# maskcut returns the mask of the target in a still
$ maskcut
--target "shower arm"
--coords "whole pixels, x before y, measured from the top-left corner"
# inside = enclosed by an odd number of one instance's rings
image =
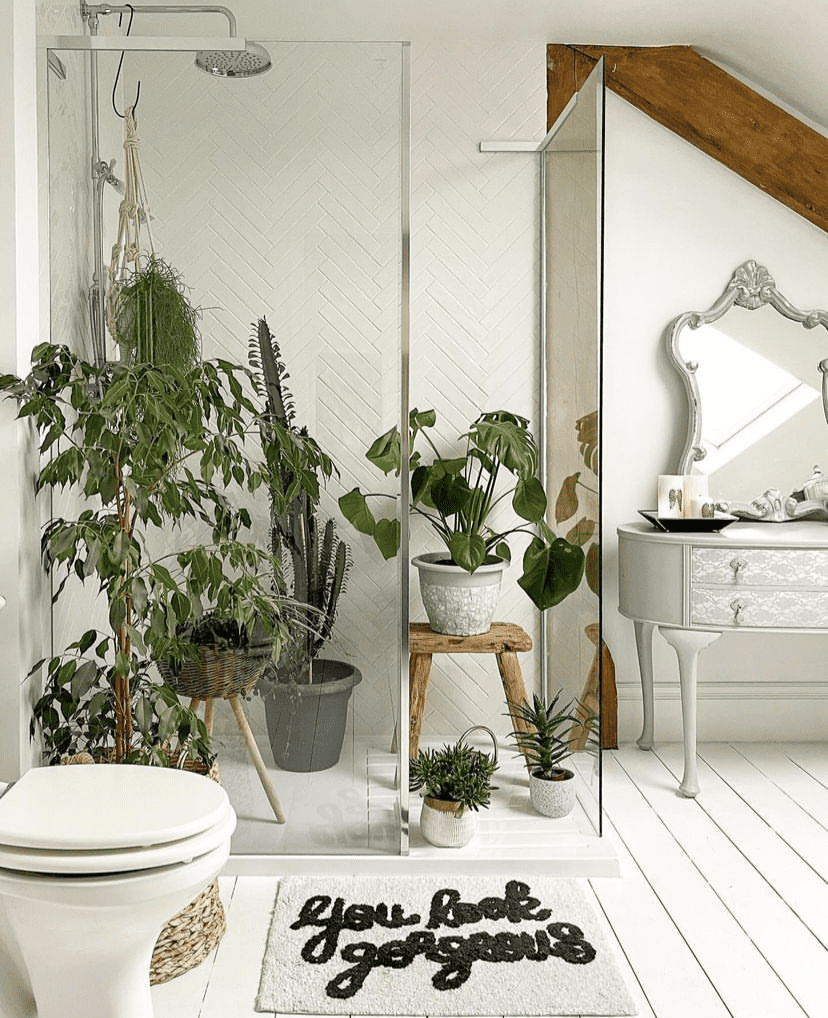
[[[168,14],[214,13],[221,14],[227,18],[229,29],[229,36],[235,39],[237,34],[235,16],[231,10],[224,6],[149,5],[131,5],[89,4],[82,0],[81,5],[81,17],[87,21],[93,34],[97,33],[97,20],[99,16],[112,14],[139,13],[155,14],[159,13]]]

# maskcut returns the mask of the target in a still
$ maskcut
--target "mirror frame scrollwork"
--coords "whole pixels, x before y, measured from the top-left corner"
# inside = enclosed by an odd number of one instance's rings
[[[828,331],[828,311],[820,310],[803,311],[791,303],[778,289],[768,269],[754,260],[748,260],[738,267],[718,300],[705,311],[690,311],[679,315],[670,322],[665,334],[669,358],[681,377],[689,403],[687,434],[676,472],[682,474],[690,473],[693,464],[705,458],[706,452],[702,445],[702,408],[696,374],[699,363],[682,359],[679,348],[682,330],[688,327],[694,329],[714,323],[735,305],[752,311],[768,304],[784,317],[811,329],[821,326]],[[823,482],[821,473],[816,467],[814,475],[804,486],[805,497],[800,493],[783,495],[779,489],[770,488],[749,503],[733,501],[717,502],[717,508],[745,519],[758,521],[779,522],[818,515],[828,519],[828,478]],[[828,422],[828,356],[816,366],[822,374],[822,404]],[[823,497],[808,497],[808,493],[815,494]]]

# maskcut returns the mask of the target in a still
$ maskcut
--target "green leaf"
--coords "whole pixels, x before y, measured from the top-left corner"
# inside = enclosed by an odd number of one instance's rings
[[[507,470],[520,476],[528,476],[536,472],[538,463],[538,452],[532,436],[528,429],[528,421],[505,411],[484,414],[472,427],[469,433],[477,447],[495,459],[499,459]]]
[[[390,519],[381,519],[377,521],[374,536],[376,544],[386,560],[394,557],[399,550],[401,529],[399,519],[394,518]]]
[[[512,502],[513,507],[518,515],[530,522],[536,522],[543,518],[546,511],[547,501],[543,486],[538,478],[530,476],[518,480]]]
[[[190,618],[191,610],[191,603],[188,597],[180,591],[174,591],[170,602],[172,610],[179,622],[185,622]]]
[[[494,547],[494,554],[505,562],[511,562],[511,551],[506,541],[501,541]]]
[[[338,503],[341,510],[346,519],[360,532],[370,536],[374,535],[377,524],[375,519],[367,504],[365,497],[357,487],[339,498]]]
[[[586,553],[586,568],[585,572],[587,583],[590,589],[596,596],[600,596],[600,572],[601,568],[600,553],[600,548],[597,541],[591,544]]]
[[[80,666],[73,676],[71,684],[71,690],[72,696],[75,700],[80,701],[96,683],[98,675],[98,670],[96,664],[92,661],[85,661]]]
[[[437,511],[445,516],[453,515],[464,511],[469,505],[472,499],[472,491],[464,477],[455,475],[446,475],[433,482],[430,491],[431,498]]]
[[[366,453],[366,458],[386,474],[393,470],[399,475],[401,465],[400,438],[398,429],[394,427],[375,440]]]
[[[433,427],[436,423],[436,412],[432,409],[424,411],[420,411],[415,408],[409,412],[409,426],[414,435],[419,430],[429,427]]]
[[[523,560],[523,574],[518,582],[537,607],[542,611],[561,602],[578,587],[584,574],[585,558],[583,550],[560,537],[548,544],[536,536],[527,548]]]
[[[448,548],[454,563],[470,573],[474,572],[484,561],[486,557],[486,544],[481,535],[456,532],[451,535],[448,544]]]
[[[427,495],[431,479],[431,470],[429,466],[421,465],[414,469],[411,475],[411,498],[413,504],[424,501]]]
[[[138,616],[142,617],[146,611],[148,602],[148,594],[145,582],[142,577],[137,576],[133,578],[131,585],[131,596],[134,609]]]

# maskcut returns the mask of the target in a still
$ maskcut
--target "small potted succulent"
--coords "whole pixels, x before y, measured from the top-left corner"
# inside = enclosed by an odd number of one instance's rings
[[[561,765],[572,755],[574,745],[582,733],[591,734],[595,724],[595,715],[584,708],[574,700],[559,708],[563,690],[559,690],[548,703],[539,694],[533,694],[532,703],[510,704],[511,717],[521,725],[521,729],[510,732],[520,754],[525,757],[529,771],[530,800],[536,811],[548,817],[559,818],[567,816],[573,809],[576,799],[575,771]]]
[[[503,570],[511,558],[508,538],[517,533],[532,535],[523,558],[523,572],[518,583],[540,611],[557,604],[578,587],[584,573],[584,554],[581,547],[555,535],[545,521],[547,497],[539,477],[539,452],[526,419],[504,410],[482,413],[462,436],[459,455],[443,456],[428,433],[436,425],[436,412],[413,410],[410,415],[411,512],[425,518],[444,545],[444,550],[417,556],[411,561],[419,569],[421,593],[431,628],[437,632],[465,636],[488,631],[494,614]],[[397,518],[375,518],[361,489],[355,488],[338,500],[344,516],[360,531],[371,536],[386,559],[394,556],[399,549],[400,527]],[[365,457],[386,474],[401,469],[400,434],[394,427],[372,443]],[[498,523],[492,512],[508,498],[515,515],[512,520]],[[421,436],[431,450],[426,457],[414,446]]]
[[[497,745],[495,735],[486,726],[475,726],[462,734],[456,743],[436,748],[422,748],[409,764],[410,786],[413,790],[424,789],[424,797],[420,821],[421,830],[426,840],[439,847],[461,847],[470,841],[475,831],[474,812],[490,806],[492,788],[492,777],[497,769]],[[492,756],[465,743],[465,739],[476,731],[485,731],[492,740]]]

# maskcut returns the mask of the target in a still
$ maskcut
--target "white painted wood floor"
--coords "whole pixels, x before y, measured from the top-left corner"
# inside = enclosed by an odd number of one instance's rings
[[[716,744],[699,747],[702,792],[694,802],[675,792],[682,761],[681,746],[668,743],[647,754],[632,746],[604,754],[605,827],[620,849],[623,877],[584,881],[613,930],[629,983],[643,1018],[828,1018],[828,744]],[[261,960],[278,878],[228,877],[220,882],[228,913],[228,931],[214,955],[197,969],[153,990],[156,1018],[253,1018]]]

